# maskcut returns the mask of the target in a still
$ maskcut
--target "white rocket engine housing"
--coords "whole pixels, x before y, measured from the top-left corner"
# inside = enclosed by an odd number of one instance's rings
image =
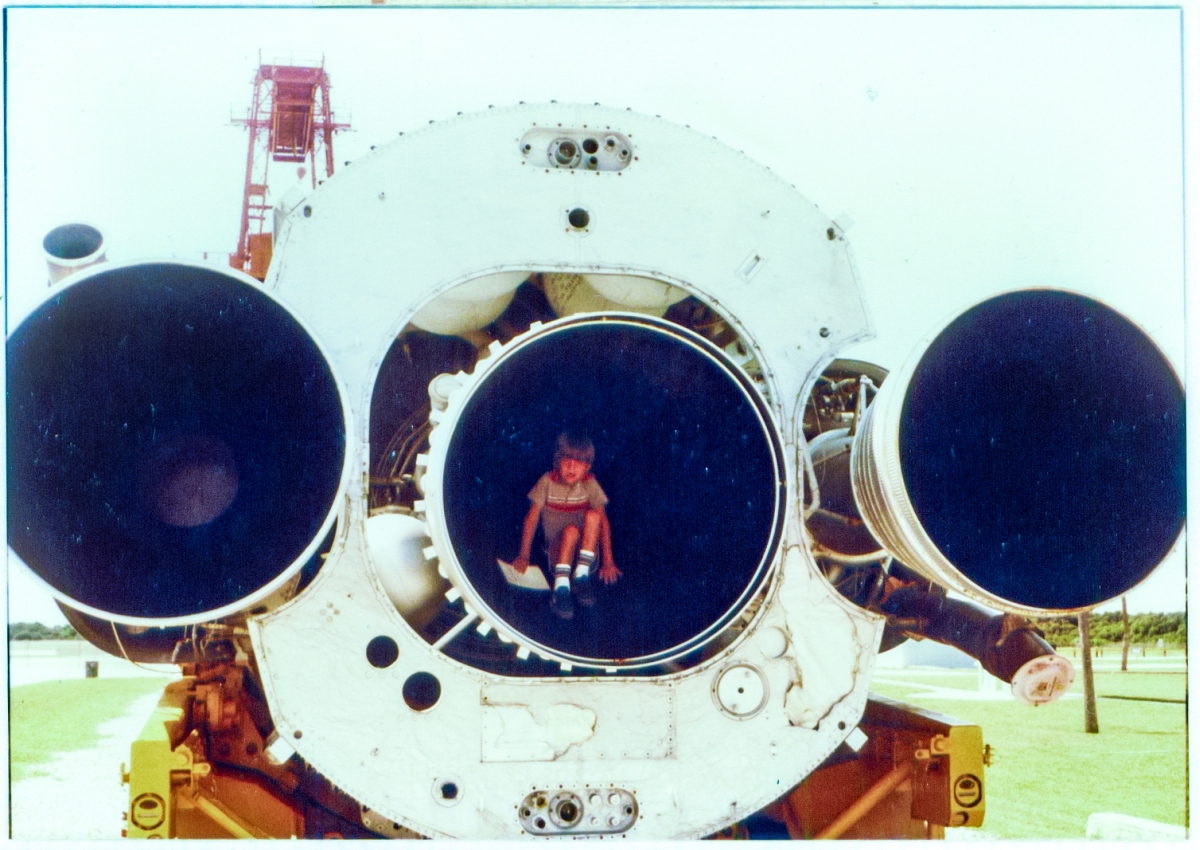
[[[351,475],[331,551],[313,583],[291,602],[249,621],[257,662],[279,739],[364,806],[365,815],[434,837],[615,836],[642,839],[703,837],[752,814],[796,785],[848,737],[862,715],[883,620],[844,600],[821,575],[808,546],[801,517],[806,497],[802,399],[839,348],[871,334],[849,247],[838,227],[778,176],[711,138],[658,119],[600,106],[547,105],[487,110],[405,134],[345,168],[277,221],[275,256],[266,284],[303,316],[348,394],[347,465]],[[742,574],[720,609],[683,638],[627,652],[585,652],[514,616],[479,577],[480,562],[515,554],[521,530],[514,526],[506,550],[482,554],[462,542],[452,476],[491,405],[529,352],[550,351],[590,333],[599,348],[633,344],[727,385],[764,470],[762,540],[731,557],[715,546],[708,567]],[[466,336],[495,320],[529,276],[538,275],[559,320],[532,326],[465,373],[437,381],[429,454],[418,461],[423,497],[409,514],[370,513],[371,399],[385,356],[405,327]],[[466,630],[492,637],[514,660],[556,665],[556,675],[502,673],[453,658],[445,649]],[[740,349],[732,355],[658,315],[685,296],[697,299],[737,333]],[[690,576],[639,551],[616,553],[622,571],[685,584]],[[412,625],[432,603],[451,610],[458,624],[432,643]],[[613,633],[656,613],[639,608],[606,623]],[[698,527],[714,522],[698,505],[691,514]],[[652,382],[676,367],[660,362]],[[534,481],[516,480],[522,495]]]

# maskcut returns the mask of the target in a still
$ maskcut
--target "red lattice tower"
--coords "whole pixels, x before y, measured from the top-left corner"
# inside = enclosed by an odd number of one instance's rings
[[[249,132],[243,203],[237,252],[230,255],[230,266],[245,271],[261,281],[265,277],[272,253],[272,232],[267,220],[272,206],[268,201],[268,175],[270,162],[303,163],[308,160],[313,187],[317,185],[318,151],[323,154],[324,180],[334,173],[333,133],[349,128],[349,124],[335,123],[330,103],[330,82],[322,61],[314,65],[260,64],[255,78],[252,102],[245,119],[234,119],[234,123],[246,126]]]

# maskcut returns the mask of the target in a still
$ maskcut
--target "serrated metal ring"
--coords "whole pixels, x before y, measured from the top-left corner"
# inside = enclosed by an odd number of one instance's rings
[[[759,589],[774,564],[782,535],[786,485],[781,442],[769,408],[749,378],[717,348],[696,334],[672,323],[638,314],[578,314],[534,327],[505,345],[493,344],[490,352],[469,375],[456,376],[457,386],[450,392],[443,416],[430,435],[430,448],[422,481],[425,515],[439,563],[457,596],[480,615],[479,634],[494,631],[501,641],[517,644],[518,659],[532,654],[560,665],[564,671],[576,668],[617,672],[659,665],[695,651],[732,625]],[[762,433],[765,448],[757,449],[773,464],[774,500],[769,529],[757,564],[745,571],[751,577],[724,613],[694,634],[666,648],[634,657],[603,658],[571,653],[536,639],[502,617],[473,584],[452,540],[445,495],[447,466],[456,431],[474,396],[487,381],[529,345],[571,330],[598,326],[659,334],[703,357],[737,383],[739,393]]]

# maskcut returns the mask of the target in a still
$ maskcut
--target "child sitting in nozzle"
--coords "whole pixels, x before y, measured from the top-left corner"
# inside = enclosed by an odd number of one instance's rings
[[[567,619],[573,616],[572,583],[580,605],[588,607],[595,603],[591,575],[599,545],[603,558],[597,575],[607,584],[613,584],[621,574],[613,560],[610,525],[605,511],[608,498],[590,471],[595,455],[593,442],[585,436],[564,432],[558,436],[552,470],[541,477],[527,496],[532,503],[523,525],[520,551],[512,566],[522,574],[528,568],[532,543],[540,519],[544,535],[547,558],[553,569],[553,589],[551,605],[559,617]]]

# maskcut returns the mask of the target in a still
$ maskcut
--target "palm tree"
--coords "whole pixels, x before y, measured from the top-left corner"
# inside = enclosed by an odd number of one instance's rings
[[[1090,633],[1089,626],[1089,612],[1084,611],[1078,615],[1083,682],[1084,686],[1085,733],[1099,733],[1092,666]]]
[[[1127,663],[1130,644],[1130,628],[1126,602],[1126,598],[1121,596],[1123,636],[1121,664],[1121,672],[1127,672]]]

